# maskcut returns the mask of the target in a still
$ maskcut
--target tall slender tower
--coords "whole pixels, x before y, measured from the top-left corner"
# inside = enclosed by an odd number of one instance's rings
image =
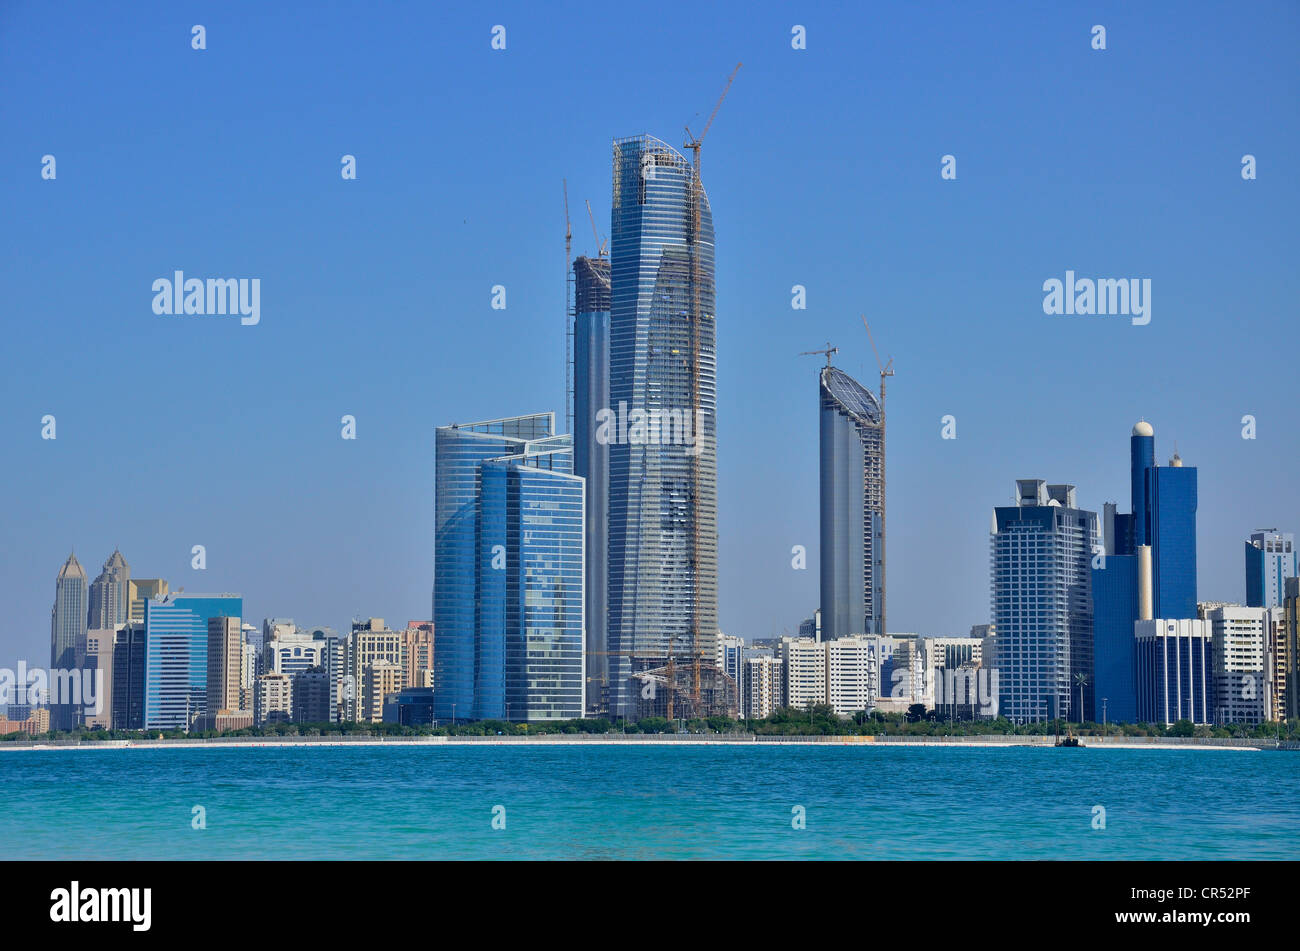
[[[57,577],[55,602],[52,609],[51,630],[51,671],[72,670],[80,667],[80,655],[86,648],[88,587],[86,573],[74,555],[70,554]],[[77,719],[75,708],[68,704],[55,704],[52,696],[50,702],[52,729],[72,729]]]
[[[633,714],[636,700],[629,679],[634,671],[667,663],[714,664],[717,651],[717,533],[716,368],[714,230],[708,199],[688,159],[660,139],[642,135],[614,141],[611,262],[610,407],[615,415],[609,447],[608,633],[612,713]]]
[[[120,551],[116,549],[105,563],[100,574],[90,586],[89,601],[88,628],[111,630],[130,619],[130,568]]]
[[[598,414],[610,407],[610,323],[611,287],[609,258],[580,256],[573,262],[575,297],[573,324],[575,371],[573,453],[575,474],[586,478],[586,653],[587,703],[591,711],[602,712],[607,709],[608,665],[607,615],[608,595],[607,555],[609,503],[609,445],[600,433]]]
[[[823,638],[827,640],[854,634],[884,634],[884,541],[883,450],[885,421],[876,395],[839,369],[827,365],[820,372],[820,580]]]

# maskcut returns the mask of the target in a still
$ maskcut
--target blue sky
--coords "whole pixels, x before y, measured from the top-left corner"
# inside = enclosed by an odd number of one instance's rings
[[[191,591],[240,591],[254,623],[271,614],[344,629],[351,617],[428,618],[433,570],[433,428],[445,423],[563,408],[563,178],[567,177],[576,254],[594,251],[583,198],[608,235],[611,138],[645,132],[675,141],[706,118],[736,61],[745,63],[705,143],[702,165],[717,227],[721,624],[749,638],[789,631],[817,605],[817,358],[796,355],[831,340],[841,367],[873,384],[876,366],[858,315],[865,312],[898,373],[889,383],[889,618],[892,631],[961,632],[988,619],[988,521],[1021,476],[1076,483],[1086,508],[1127,499],[1127,435],[1138,416],[1154,423],[1160,462],[1177,450],[1200,470],[1199,597],[1243,599],[1242,539],[1257,526],[1299,531],[1296,248],[1300,9],[1296,4],[1009,3],[993,14],[966,4],[861,5],[708,3],[566,5],[139,3],[121,6],[8,2],[0,8],[0,261],[6,361],[0,387],[3,476],[0,655],[45,658],[56,572],[72,547],[92,575],[118,545],[139,577],[163,576]],[[151,283],[178,268],[190,276],[260,278],[262,322],[154,316]],[[1044,316],[1042,283],[1070,269],[1082,276],[1151,279],[1153,321]],[[807,286],[807,310],[791,310],[791,285]],[[357,180],[340,179],[342,155],[357,156]],[[808,570],[790,568],[794,544],[808,547]],[[340,439],[342,415],[357,417],[358,439]],[[206,26],[207,50],[191,50],[191,25]],[[957,157],[957,180],[940,179],[942,155]],[[189,568],[194,544],[207,546],[207,570]],[[1242,181],[1241,157],[1257,157],[1258,180]],[[1107,27],[1107,50],[1090,48],[1092,25]],[[57,417],[57,440],[40,439],[43,415]],[[806,26],[807,50],[791,49],[792,25]],[[42,155],[56,156],[57,179],[41,180]],[[939,438],[943,415],[956,416],[957,439]],[[507,309],[489,307],[494,284],[507,287]],[[490,49],[493,25],[506,26],[506,50]],[[1257,417],[1257,439],[1241,439],[1244,414]]]

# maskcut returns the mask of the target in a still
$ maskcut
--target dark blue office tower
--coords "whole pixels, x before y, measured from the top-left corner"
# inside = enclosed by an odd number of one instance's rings
[[[1153,551],[1152,599],[1155,617],[1167,619],[1196,618],[1196,540],[1197,472],[1196,467],[1185,467],[1176,453],[1169,466],[1148,468],[1147,475],[1148,535]]]
[[[1154,431],[1150,424],[1141,420],[1133,427],[1130,446],[1132,514],[1117,514],[1114,504],[1106,504],[1104,519],[1105,558],[1093,560],[1092,585],[1094,604],[1094,654],[1097,699],[1106,698],[1106,718],[1116,722],[1132,722],[1138,718],[1137,701],[1134,623],[1141,618],[1183,619],[1196,617],[1196,566],[1195,523],[1197,503],[1197,475],[1195,467],[1184,467],[1177,453],[1166,468],[1155,465]]]
[[[1148,544],[1147,498],[1146,477],[1147,470],[1155,467],[1154,433],[1151,424],[1140,420],[1133,428],[1130,447],[1131,469],[1131,503],[1132,507],[1130,552],[1135,551],[1138,546]]]

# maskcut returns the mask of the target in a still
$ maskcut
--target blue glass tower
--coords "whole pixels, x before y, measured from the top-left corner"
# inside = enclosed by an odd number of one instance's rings
[[[144,701],[144,729],[188,729],[192,718],[206,712],[208,653],[208,621],[215,617],[241,618],[242,614],[242,598],[236,594],[171,594],[160,600],[145,600]]]
[[[609,258],[579,257],[574,261],[575,299],[574,336],[575,375],[574,404],[574,472],[586,479],[586,595],[587,701],[591,710],[604,710],[607,704],[608,668],[608,555],[609,507],[609,445],[598,437],[600,412],[610,408],[610,334],[611,283]]]
[[[581,717],[584,695],[584,536],[585,480],[573,474],[572,438],[552,435],[555,414],[547,413],[437,429],[434,630],[435,715],[440,719],[510,718],[514,721]]]
[[[1197,468],[1184,466],[1176,453],[1167,467],[1152,467],[1147,470],[1148,516],[1148,535],[1152,549],[1153,571],[1153,604],[1156,618],[1194,619],[1197,612],[1196,586],[1197,576],[1196,542]]]
[[[1093,569],[1094,629],[1097,698],[1107,697],[1107,718],[1116,722],[1133,722],[1139,718],[1135,622],[1145,619],[1184,619],[1196,617],[1196,549],[1197,469],[1184,466],[1177,452],[1166,468],[1155,465],[1154,430],[1150,424],[1140,420],[1132,429],[1130,448],[1131,515],[1116,514],[1113,505],[1107,504],[1104,561]],[[1151,566],[1149,589],[1144,591],[1142,565],[1147,557]]]
[[[680,152],[655,137],[643,135],[614,141],[611,257],[610,406],[633,424],[619,427],[609,447],[608,641],[611,652],[611,709],[616,714],[634,714],[636,699],[629,680],[632,671],[662,664],[670,655],[680,662],[716,663],[717,619],[716,344],[713,222],[708,200],[689,162]],[[677,420],[677,437],[638,437],[635,415]]]
[[[1300,576],[1300,554],[1296,548],[1293,534],[1279,532],[1274,529],[1255,531],[1245,543],[1246,603],[1252,607],[1273,607],[1284,605],[1286,579]]]

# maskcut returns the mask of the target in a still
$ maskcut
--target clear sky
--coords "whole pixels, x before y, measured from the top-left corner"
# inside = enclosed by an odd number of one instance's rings
[[[274,615],[345,629],[351,617],[428,618],[433,574],[433,428],[446,423],[564,408],[564,177],[578,254],[595,250],[583,200],[609,235],[611,138],[647,132],[675,142],[706,119],[735,62],[745,62],[702,150],[717,233],[721,626],[749,638],[791,631],[817,606],[817,370],[821,359],[796,354],[833,342],[839,365],[873,386],[877,367],[858,315],[865,313],[898,374],[889,382],[889,621],[893,632],[957,633],[988,620],[988,531],[992,506],[1010,503],[1016,477],[1076,483],[1085,508],[1128,499],[1128,434],[1139,416],[1154,424],[1161,463],[1176,449],[1200,471],[1199,594],[1203,600],[1244,598],[1243,538],[1258,526],[1300,531],[1297,272],[1300,6],[1294,3],[1112,3],[942,4],[497,4],[7,3],[0,5],[0,262],[4,332],[0,665],[46,659],[56,572],[74,547],[92,579],[117,545],[138,577],[162,576],[190,591],[240,591],[251,621]],[[179,268],[189,276],[261,279],[261,321],[154,315],[152,282]],[[1151,279],[1153,319],[1045,316],[1042,283],[1070,268],[1081,277]],[[342,155],[357,156],[357,180],[341,179]],[[792,285],[807,286],[807,310],[791,309]],[[357,417],[357,440],[340,438],[342,415]],[[791,568],[791,546],[807,546],[807,570]],[[1242,155],[1256,156],[1258,179],[1242,180]],[[195,544],[207,547],[207,570],[190,569]],[[191,49],[192,25],[206,26],[206,50]],[[940,178],[943,155],[956,156],[956,180]],[[1106,50],[1091,49],[1093,25],[1106,26]],[[806,27],[806,50],[791,49],[793,25]],[[506,50],[490,48],[495,24],[506,26]],[[45,414],[56,416],[56,440],[40,438]],[[490,308],[496,284],[508,289],[505,311]],[[56,179],[41,178],[43,155],[56,156]],[[944,415],[955,416],[957,439],[940,438]],[[1257,439],[1241,438],[1245,414],[1256,417]]]

